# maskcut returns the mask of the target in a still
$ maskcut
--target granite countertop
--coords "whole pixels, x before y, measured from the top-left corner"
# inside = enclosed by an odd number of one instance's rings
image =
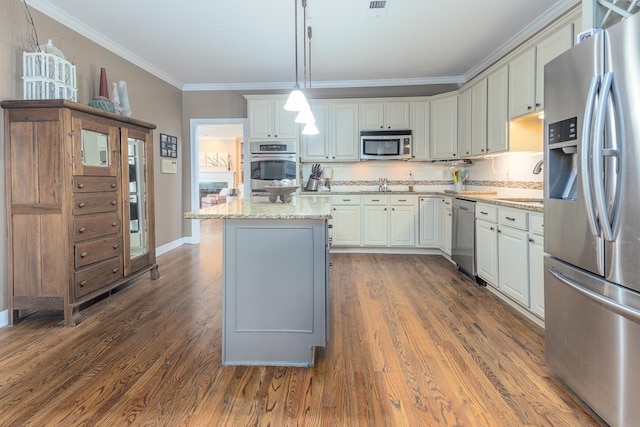
[[[323,195],[316,195],[307,197],[294,196],[290,203],[276,202],[272,204],[266,196],[259,196],[242,199],[227,199],[227,203],[207,207],[195,212],[188,212],[184,214],[184,219],[307,219],[311,220],[331,218],[331,198]]]

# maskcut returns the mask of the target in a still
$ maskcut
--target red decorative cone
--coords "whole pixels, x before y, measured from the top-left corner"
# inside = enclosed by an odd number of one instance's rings
[[[102,97],[109,98],[109,92],[106,73],[106,69],[105,68],[101,68],[100,75],[100,79],[99,96]]]

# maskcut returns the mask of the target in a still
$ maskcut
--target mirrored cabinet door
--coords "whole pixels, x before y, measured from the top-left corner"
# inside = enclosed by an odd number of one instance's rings
[[[74,117],[72,120],[73,129],[72,136],[78,139],[74,145],[74,157],[73,162],[75,175],[117,176],[119,168],[120,138],[119,128],[89,121]]]

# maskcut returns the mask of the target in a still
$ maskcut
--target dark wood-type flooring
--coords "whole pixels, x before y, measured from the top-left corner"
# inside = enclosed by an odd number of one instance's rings
[[[159,257],[161,278],[155,282],[146,277],[81,311],[81,323],[73,328],[63,328],[61,312],[38,313],[15,326],[0,329],[0,426],[120,426],[124,425],[165,426],[526,426],[594,426],[602,423],[548,371],[545,364],[543,331],[455,269],[452,264],[440,256],[357,254],[332,254],[331,283],[331,338],[327,348],[318,349],[315,368],[255,367],[221,367],[221,221],[203,221],[201,245],[185,245]]]

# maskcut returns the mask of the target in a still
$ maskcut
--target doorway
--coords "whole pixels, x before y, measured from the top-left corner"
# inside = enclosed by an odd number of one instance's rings
[[[247,181],[244,166],[244,160],[247,156],[248,146],[244,142],[247,131],[247,119],[243,118],[236,119],[194,119],[190,120],[191,170],[191,180],[190,211],[200,210],[202,194],[219,192],[221,188],[233,187],[238,189],[240,195],[244,194],[243,187]],[[192,221],[191,238],[184,239],[188,243],[197,244],[200,240],[200,229],[198,221]]]

